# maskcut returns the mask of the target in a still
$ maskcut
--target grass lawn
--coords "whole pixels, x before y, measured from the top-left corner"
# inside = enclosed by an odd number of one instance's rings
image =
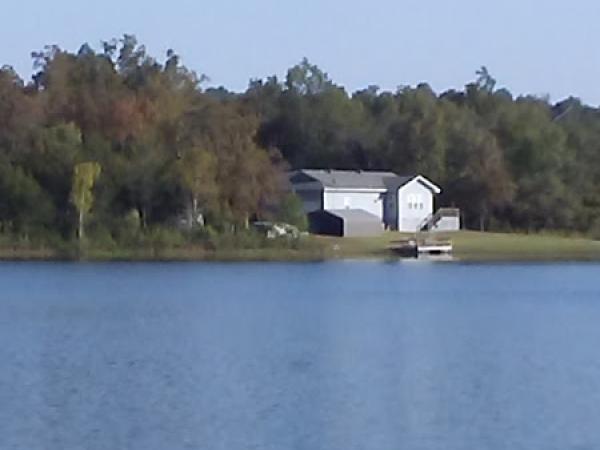
[[[454,253],[457,258],[477,260],[487,259],[498,260],[600,260],[600,242],[585,238],[577,237],[568,237],[545,234],[518,234],[461,232],[451,237],[454,247]]]
[[[543,260],[600,260],[600,242],[589,239],[543,234],[486,233],[467,231],[452,233],[430,234],[431,238],[447,239],[451,241],[454,249],[453,253],[454,257],[460,260],[504,260],[508,261],[519,260],[530,261]],[[392,256],[388,249],[392,241],[413,236],[409,234],[388,232],[380,237],[366,238],[348,238],[314,237],[325,247],[324,254],[328,257],[349,258],[358,257],[387,257]]]

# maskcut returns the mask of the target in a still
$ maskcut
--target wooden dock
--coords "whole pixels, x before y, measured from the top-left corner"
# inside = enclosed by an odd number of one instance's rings
[[[393,241],[390,245],[389,250],[396,254],[403,257],[408,257],[417,258],[421,255],[447,255],[451,254],[453,249],[452,242],[448,240],[443,241],[441,240],[415,239],[405,239],[403,240]]]

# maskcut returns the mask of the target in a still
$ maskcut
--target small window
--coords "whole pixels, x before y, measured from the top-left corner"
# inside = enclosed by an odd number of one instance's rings
[[[422,211],[424,208],[424,204],[422,203],[420,203],[419,206]]]

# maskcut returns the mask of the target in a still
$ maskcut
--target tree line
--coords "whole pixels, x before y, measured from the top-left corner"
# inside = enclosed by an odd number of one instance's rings
[[[0,233],[13,236],[53,236],[64,239],[85,234],[120,240],[155,228],[209,228],[221,232],[244,229],[252,219],[297,219],[298,203],[287,194],[286,171],[297,168],[388,170],[401,174],[424,174],[445,189],[438,204],[461,208],[465,225],[471,228],[536,231],[550,229],[590,232],[600,228],[599,166],[600,158],[600,111],[573,98],[554,104],[544,97],[514,96],[505,89],[497,89],[495,80],[484,67],[463,90],[436,93],[426,84],[386,92],[373,85],[351,94],[333,82],[325,72],[305,59],[290,69],[283,81],[274,76],[250,81],[247,91],[238,93],[221,88],[204,88],[205,77],[183,66],[177,53],[169,50],[163,63],[150,56],[132,35],[102,43],[100,50],[84,45],[74,54],[52,45],[32,54],[36,72],[29,83],[24,81],[8,66],[0,70]]]

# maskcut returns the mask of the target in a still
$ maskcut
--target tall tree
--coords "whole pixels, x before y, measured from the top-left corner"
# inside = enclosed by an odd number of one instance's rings
[[[300,63],[288,70],[286,78],[286,88],[300,95],[313,95],[318,94],[334,86],[327,74],[320,69],[317,65],[311,64],[307,58],[303,58]]]
[[[93,188],[95,183],[101,172],[101,168],[99,164],[95,162],[84,162],[76,165],[74,169],[72,186],[71,200],[78,212],[78,237],[81,242],[84,238],[84,223],[85,215],[89,213],[93,205]]]
[[[188,226],[191,228],[197,225],[201,214],[203,223],[204,217],[207,213],[218,213],[218,204],[219,188],[217,184],[217,178],[218,160],[215,154],[200,148],[193,148],[184,154],[181,160],[180,169],[182,181],[184,187],[190,197],[188,209]]]

